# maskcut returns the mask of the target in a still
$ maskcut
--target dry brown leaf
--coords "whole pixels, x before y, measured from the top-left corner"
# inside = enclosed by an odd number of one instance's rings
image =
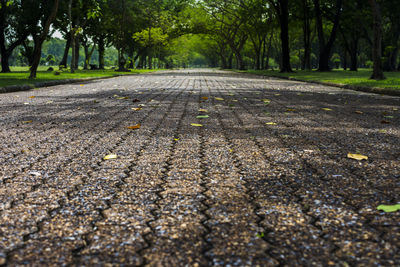
[[[208,100],[210,98],[206,97],[202,97],[203,100]]]
[[[23,124],[28,124],[34,122],[31,120],[27,120],[29,121],[22,121]]]
[[[132,130],[139,129],[141,128],[141,125],[139,122],[139,124],[131,126],[126,127],[129,129],[134,129]]]
[[[118,157],[118,156],[114,154],[111,154],[106,156],[102,159],[106,160],[117,159]]]
[[[360,160],[358,161],[364,160],[368,160],[368,157],[364,155],[358,154],[356,154],[348,153],[347,157],[351,159]]]

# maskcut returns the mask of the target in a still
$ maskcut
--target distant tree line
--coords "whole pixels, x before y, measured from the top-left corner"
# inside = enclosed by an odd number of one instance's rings
[[[244,69],[249,68],[260,69],[279,68],[283,73],[297,69],[326,71],[340,67],[354,71],[361,67],[373,67],[373,79],[384,79],[383,71],[399,71],[400,7],[397,0],[266,0],[66,0],[0,0],[0,47],[2,72],[9,72],[10,59],[14,62],[26,62],[31,68],[31,77],[35,78],[37,66],[41,63],[60,65],[73,71],[81,64],[84,69],[95,68],[103,69],[106,63],[115,64],[118,70],[123,71],[132,68],[161,68],[201,66]],[[64,38],[62,53],[59,46],[61,42],[50,38],[55,31]],[[106,59],[106,50],[112,46],[114,59]],[[41,49],[50,43],[51,47],[43,53]],[[56,53],[49,52],[54,45],[58,47]]]

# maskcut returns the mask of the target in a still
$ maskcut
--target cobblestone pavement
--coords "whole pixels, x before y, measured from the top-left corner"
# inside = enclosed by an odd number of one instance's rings
[[[0,265],[109,266],[116,265],[137,266],[335,266],[394,266],[400,264],[400,212],[386,213],[377,210],[378,205],[400,203],[400,99],[296,82],[262,78],[210,70],[166,72],[118,78],[77,85],[57,86],[30,91],[0,95]],[[347,153],[358,153],[370,157],[365,162],[347,158]],[[108,154],[117,154],[117,159],[103,160]],[[140,123],[142,128],[134,130],[126,128]]]

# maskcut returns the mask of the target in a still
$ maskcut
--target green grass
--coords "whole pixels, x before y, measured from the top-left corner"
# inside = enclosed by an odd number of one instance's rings
[[[347,85],[361,87],[379,88],[386,89],[400,90],[400,72],[385,72],[386,80],[378,81],[368,79],[373,71],[370,69],[360,69],[356,72],[340,70],[334,70],[330,72],[304,71],[297,71],[293,73],[281,73],[278,71],[263,71],[249,70],[245,72],[256,74],[260,74],[268,76],[288,77],[306,81],[324,82],[342,85]]]
[[[61,72],[61,75],[55,75],[55,72],[47,72],[48,67],[39,67],[38,70],[36,79],[28,79],[29,75],[28,67],[11,67],[11,73],[0,73],[0,88],[13,85],[33,85],[37,83],[57,80],[76,79],[91,78],[110,77],[118,75],[135,74],[149,72],[153,70],[133,70],[130,72],[117,72],[114,70],[109,69],[103,70],[77,70],[74,74],[67,71]],[[58,66],[53,69],[57,70]]]

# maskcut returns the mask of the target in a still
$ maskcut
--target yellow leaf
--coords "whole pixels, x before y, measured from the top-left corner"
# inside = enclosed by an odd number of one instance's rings
[[[220,101],[224,101],[224,99],[223,98],[215,97],[215,100]]]
[[[85,86],[82,84],[80,84],[80,86]]]
[[[233,149],[229,149],[229,152],[232,153],[233,151]]]
[[[130,98],[128,97],[119,97],[116,99],[121,100],[125,100]]]
[[[332,111],[332,109],[328,108],[322,108],[322,110],[327,111]]]
[[[179,141],[179,138],[175,138],[174,141]]]
[[[208,100],[210,98],[206,97],[202,97],[203,100]]]
[[[203,127],[203,125],[201,124],[192,123],[191,126],[198,127]]]
[[[34,122],[31,120],[27,121],[22,121],[23,124],[28,124]]]
[[[351,159],[360,160],[358,161],[364,160],[368,160],[368,157],[360,154],[356,154],[348,153],[347,157]]]
[[[277,123],[273,122],[270,122],[266,123],[266,125],[277,125]]]
[[[358,111],[358,110],[354,112],[357,114],[363,114],[363,112],[362,111]]]
[[[209,111],[205,109],[200,109],[197,111],[207,113]]]
[[[275,96],[280,96],[282,94],[275,94]]]
[[[36,97],[37,96],[31,96],[28,98],[32,99]]]
[[[129,129],[134,129],[132,130],[139,129],[141,128],[141,124],[139,124],[135,125],[126,127]]]
[[[139,111],[143,109],[141,108],[132,108],[132,110],[137,111]]]
[[[270,100],[268,99],[262,99],[263,102],[270,102]]]
[[[288,108],[287,110],[288,112],[292,112],[296,111],[296,110],[292,108]]]
[[[106,160],[117,159],[118,157],[118,156],[114,154],[111,154],[106,156],[102,159]]]

